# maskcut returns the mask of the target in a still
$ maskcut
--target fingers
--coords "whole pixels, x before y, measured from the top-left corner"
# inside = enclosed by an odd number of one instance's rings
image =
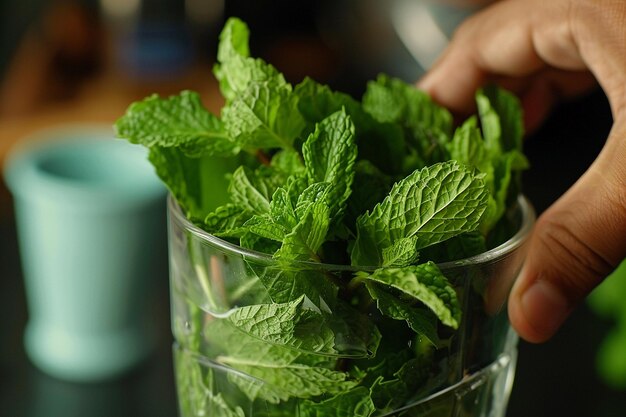
[[[548,68],[533,76],[526,79],[521,83],[509,89],[520,96],[524,113],[524,124],[528,133],[532,132],[541,126],[547,117],[558,102],[580,96],[597,87],[597,82],[591,73],[584,71],[565,71]]]
[[[497,3],[468,19],[458,29],[449,46],[435,65],[418,83],[418,87],[425,90],[438,102],[458,114],[468,114],[474,111],[474,92],[487,82],[494,82],[523,96],[525,92],[541,93],[542,103],[552,103],[560,96],[556,93],[567,90],[559,88],[563,81],[558,77],[545,77],[556,72],[562,75],[567,71],[577,71],[576,77],[580,78],[580,72],[587,69],[572,33],[571,14],[566,11],[571,0],[546,1],[528,0],[510,0]],[[571,88],[579,85],[570,83]],[[581,88],[574,88],[578,93]]]
[[[598,159],[573,187],[540,217],[533,232],[525,265],[513,288],[509,302],[509,318],[519,334],[528,341],[541,342],[551,337],[575,307],[626,255],[626,71],[626,46],[626,2],[611,0],[503,0],[477,14],[461,25],[444,54],[418,85],[441,104],[458,114],[473,112],[475,90],[491,80],[518,93],[525,108],[527,125],[534,127],[540,123],[556,100],[586,91],[597,81],[608,97],[615,122],[610,136]]]
[[[530,241],[529,250],[524,267],[513,288],[509,301],[509,314],[511,322],[521,337],[531,342],[543,342],[552,336],[571,312],[583,299],[626,255],[626,122],[615,125],[605,147],[596,161],[574,186],[539,218]]]
[[[528,17],[518,18],[528,14],[524,9],[524,2],[514,1],[503,1],[487,8],[468,19],[458,28],[448,47],[438,61],[418,84],[419,88],[426,90],[436,101],[456,112],[467,112],[471,110],[475,90],[495,76],[523,76],[531,74],[543,65],[534,49],[531,38],[531,23]]]

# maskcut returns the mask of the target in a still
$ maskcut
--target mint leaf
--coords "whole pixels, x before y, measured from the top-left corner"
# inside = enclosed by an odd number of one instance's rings
[[[403,127],[407,136],[407,144],[416,150],[412,157],[419,157],[419,167],[439,161],[448,159],[445,150],[445,145],[451,135],[453,118],[449,111],[442,107],[435,104],[427,94],[414,86],[399,79],[382,74],[374,81],[370,81],[367,85],[367,89],[363,97],[363,108],[379,122],[394,123]]]
[[[497,141],[490,144],[483,139],[481,132],[477,125],[477,120],[474,116],[463,122],[463,125],[456,130],[451,142],[447,144],[447,149],[449,150],[451,158],[459,162],[476,168],[484,174],[484,181],[489,191],[487,206],[482,221],[482,230],[485,234],[494,226],[503,212],[494,195],[496,191],[495,178],[495,167],[501,155],[499,143]]]
[[[428,369],[430,360],[425,360],[422,358],[412,358],[403,364],[399,370],[394,373],[394,379],[385,380],[382,376],[378,378],[371,387],[371,398],[378,409],[383,410],[391,411],[395,410],[408,402],[410,398],[415,396],[417,388],[425,382],[429,376]]]
[[[494,147],[500,148],[500,152],[504,152],[515,150],[520,151],[522,148],[522,141],[524,133],[522,109],[519,99],[508,91],[498,88],[494,85],[490,85],[478,91],[476,95],[476,99],[482,127],[485,138],[488,144],[494,143]]]
[[[334,304],[331,313],[326,314],[326,319],[329,325],[335,334],[335,345],[338,351],[345,357],[362,357],[372,358],[376,356],[381,340],[381,335],[379,330],[369,316],[358,311],[354,307],[342,302]]]
[[[237,205],[233,204],[227,204],[217,208],[214,212],[208,214],[204,221],[204,229],[213,234],[220,237],[241,237],[246,231],[243,227],[244,223],[251,218],[253,214]]]
[[[221,417],[245,417],[245,414],[242,408],[238,406],[233,409],[227,404],[223,398],[220,393],[213,395],[209,392],[207,396],[207,400],[211,405],[205,415],[218,415]]]
[[[362,386],[359,386],[351,390],[339,394],[326,400],[318,402],[307,400],[302,402],[299,408],[301,417],[325,417],[329,416],[342,417],[368,417],[373,415],[376,410],[368,389]]]
[[[448,161],[431,166],[415,172],[394,185],[388,196],[370,212],[359,217],[357,221],[357,238],[351,253],[353,265],[368,265],[381,266],[383,262],[382,251],[401,239],[417,236],[416,250],[438,243],[465,232],[475,230],[487,205],[488,191],[483,184],[483,175],[463,167],[454,161]]]
[[[383,122],[399,123],[404,126],[420,127],[439,131],[447,135],[452,134],[453,118],[449,111],[438,105],[424,92],[414,86],[396,78],[382,74],[374,81],[368,82],[366,91],[362,99],[363,108],[377,120]]]
[[[341,92],[332,91],[328,86],[322,85],[309,78],[305,78],[301,83],[297,85],[294,92],[299,98],[298,107],[301,113],[311,126],[338,111],[344,109],[353,121],[355,128],[356,142],[358,146],[358,158],[368,160],[386,173],[395,174],[401,173],[402,160],[405,155],[405,143],[402,128],[396,124],[379,122],[364,110],[361,104],[349,95]],[[312,131],[313,127],[308,128]]]
[[[295,140],[301,133],[305,125],[304,120],[297,110],[298,97],[292,93],[290,85],[270,80],[259,82],[253,82],[227,105],[222,110],[222,117],[226,130],[236,143],[245,149],[270,148],[276,148],[291,149]]]
[[[235,373],[229,373],[229,379],[238,386],[252,400],[260,398],[272,403],[285,401],[292,397],[309,398],[325,394],[337,394],[350,389],[357,384],[353,381],[348,380],[348,374],[330,369],[328,360],[323,357],[303,353],[293,349],[265,342],[248,335],[224,320],[216,320],[206,330],[219,336],[211,341],[222,351],[215,358],[216,362],[229,366],[257,380]]]
[[[217,63],[214,67],[213,71],[219,83],[222,94],[229,103],[246,90],[251,83],[256,82],[271,81],[279,85],[286,85],[285,77],[271,65],[258,58],[251,58],[249,48],[249,30],[247,25],[238,18],[230,17],[226,22],[220,36],[220,41],[218,46]]]
[[[304,295],[293,301],[284,303],[265,304],[246,306],[235,309],[227,318],[237,327],[255,338],[279,345],[286,346],[306,352],[330,355],[343,355],[364,357],[374,355],[380,340],[380,335],[376,327],[372,325],[370,320],[345,306],[338,305],[333,313],[329,314],[318,310]]]
[[[256,172],[244,166],[240,166],[233,174],[228,191],[231,197],[232,202],[244,210],[257,214],[263,214],[269,212],[270,208],[270,203],[269,201],[274,190],[271,184],[266,181]]]
[[[354,176],[354,167],[357,154],[354,125],[343,109],[322,120],[304,144],[302,149],[302,153],[305,164],[305,171],[310,183],[327,183],[331,185],[326,200],[329,204],[331,219],[338,221],[345,210],[346,203],[351,193],[351,187]]]
[[[289,195],[294,191],[281,188],[276,190],[269,205],[269,213],[254,216],[243,225],[246,230],[268,239],[283,242],[287,239],[284,251],[295,250],[301,252],[297,260],[317,260],[316,253],[323,242],[329,224],[328,209],[326,203],[329,186],[327,183],[315,183],[300,192],[294,205],[295,196]]]
[[[304,166],[301,155],[293,149],[285,149],[279,151],[273,156],[270,164],[272,168],[284,174],[286,179],[290,176],[296,176],[304,173]]]
[[[385,268],[379,269],[365,278],[366,282],[381,284],[399,291],[405,300],[411,300],[418,301],[429,308],[439,319],[442,323],[454,329],[458,328],[461,316],[461,311],[456,292],[436,265],[432,261],[415,266],[409,266],[402,268]],[[399,316],[401,313],[397,304],[393,315]],[[383,304],[387,304],[388,299],[383,299]],[[380,297],[380,293],[375,291],[376,295]],[[389,312],[391,308],[384,308]]]
[[[393,295],[382,286],[372,283],[367,283],[366,287],[372,297],[377,303],[377,308],[383,315],[396,320],[405,320],[410,328],[418,334],[426,339],[435,347],[439,346],[440,341],[437,332],[435,316],[419,306],[415,306],[413,302],[407,301]]]
[[[405,238],[401,238],[393,242],[392,245],[387,247],[382,250],[382,266],[397,267],[403,267],[415,263],[419,256],[416,247],[418,239],[417,235]]]
[[[336,302],[338,289],[324,274],[322,270],[315,270],[313,265],[308,269],[299,269],[305,266],[291,265],[286,260],[283,262],[279,262],[275,265],[271,265],[266,267],[254,266],[253,270],[266,289],[273,302],[278,303],[286,303],[297,299],[304,294],[308,304],[315,307],[321,311],[330,312]]]
[[[157,174],[174,196],[188,218],[197,223],[202,223],[207,214],[229,201],[227,190],[228,184],[225,173],[233,171],[234,159],[209,156],[195,157],[189,157],[179,147],[166,147],[154,146],[150,148],[149,159],[155,168]]]
[[[239,406],[232,408],[225,400],[221,393],[215,393],[211,386],[211,381],[213,372],[211,368],[207,368],[206,375],[202,367],[195,357],[184,351],[180,350],[175,350],[176,362],[177,389],[180,394],[180,408],[183,415],[217,415],[225,417],[245,417],[245,414]]]
[[[279,223],[273,222],[269,215],[254,215],[244,223],[243,228],[246,232],[256,235],[260,237],[278,242],[282,242],[289,230]],[[272,251],[267,253],[273,253]]]
[[[453,260],[459,260],[471,257],[479,254],[487,250],[486,238],[478,231],[474,231],[461,234],[439,244],[423,249],[420,253],[421,259],[428,259],[435,262],[447,262]]]
[[[452,141],[447,145],[451,158],[468,165],[475,167],[481,172],[485,174],[484,180],[490,192],[487,210],[481,222],[481,230],[485,235],[493,228],[503,215],[506,209],[512,182],[519,181],[514,173],[526,168],[528,163],[521,151],[515,149],[504,152],[508,145],[502,142],[504,137],[501,130],[500,117],[487,97],[479,93],[476,98],[481,110],[481,122],[484,134],[484,139],[477,125],[476,117],[471,117],[456,131]],[[517,101],[509,101],[510,106],[505,109],[521,117],[521,110],[514,111]],[[508,134],[517,137],[522,131],[517,132]],[[502,95],[500,104],[507,102]],[[517,140],[521,147],[521,135]]]
[[[344,223],[354,231],[357,218],[363,213],[373,209],[375,205],[384,199],[390,191],[393,182],[391,178],[385,174],[369,161],[361,159],[357,161],[355,165],[355,174],[353,182],[351,195],[347,203],[346,214],[344,218]]]
[[[201,102],[200,96],[196,92],[184,91],[178,95],[163,99],[155,94],[148,97],[141,101],[134,102],[122,117],[117,120],[114,126],[117,136],[149,148],[157,146],[162,147],[178,147],[186,156],[197,157],[202,155],[223,156],[231,156],[239,153],[239,147],[228,135],[221,120],[207,111]]]
[[[485,174],[485,181],[489,186],[493,188],[494,174],[494,156],[500,155],[495,144],[490,147],[483,139],[481,132],[478,126],[476,117],[470,117],[456,130],[451,142],[447,144],[451,158],[461,163],[478,168],[481,172]]]
[[[276,252],[280,247],[280,243],[274,240],[261,236],[258,234],[248,232],[244,232],[240,239],[240,246],[245,248],[265,254],[272,254]]]
[[[235,309],[227,318],[240,329],[253,336],[267,342],[299,349],[310,352],[325,353],[336,353],[334,346],[334,334],[330,328],[324,324],[324,320],[322,314],[309,309],[305,305],[305,295],[291,302],[245,306]],[[306,333],[301,329],[314,330]]]
[[[321,121],[332,114],[343,109],[355,120],[361,121],[367,116],[363,111],[360,103],[349,95],[344,93],[331,90],[328,86],[320,84],[308,77],[305,77],[302,82],[295,86],[294,93],[299,97],[298,108],[300,112],[309,123],[313,125]]]
[[[309,205],[306,211],[298,223],[291,232],[286,235],[284,239],[283,244],[274,257],[278,259],[304,261],[319,261],[319,257],[317,253],[326,237],[330,223],[330,210],[324,201],[318,201]]]

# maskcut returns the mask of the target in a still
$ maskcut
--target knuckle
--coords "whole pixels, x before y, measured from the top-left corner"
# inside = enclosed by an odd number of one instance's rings
[[[536,238],[538,239],[539,247],[546,252],[542,256],[552,260],[549,266],[550,270],[546,270],[547,277],[560,287],[571,300],[578,300],[582,298],[604,277],[613,269],[612,263],[608,261],[601,251],[585,239],[581,234],[582,228],[574,227],[577,223],[573,213],[565,213],[557,215],[545,216],[538,221]]]

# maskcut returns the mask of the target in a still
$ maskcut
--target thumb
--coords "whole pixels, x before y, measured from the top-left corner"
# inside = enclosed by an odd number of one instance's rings
[[[553,335],[573,310],[619,263],[626,255],[626,123],[616,123],[601,153],[584,175],[556,202],[538,219],[532,234],[525,263],[510,295],[508,309],[512,325],[523,339],[536,343],[545,341]]]

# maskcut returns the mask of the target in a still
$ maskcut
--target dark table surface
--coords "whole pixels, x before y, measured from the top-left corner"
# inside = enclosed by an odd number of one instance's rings
[[[157,351],[143,364],[119,379],[93,384],[74,384],[52,378],[35,369],[26,358],[22,343],[22,333],[28,316],[25,300],[14,225],[10,215],[2,217],[0,224],[0,417],[143,417],[177,416],[176,398],[173,374],[166,273],[159,283],[159,305],[154,318],[160,328],[160,340]],[[507,417],[552,417],[556,416],[609,417],[626,415],[626,393],[609,390],[596,375],[593,361],[597,347],[611,324],[598,319],[583,305],[553,339],[543,345],[532,345],[521,341],[516,377]],[[604,95],[596,94],[577,102],[561,107],[541,130],[527,139],[526,148],[532,167],[524,176],[525,191],[540,213],[574,182],[596,156],[610,127],[610,114]]]

